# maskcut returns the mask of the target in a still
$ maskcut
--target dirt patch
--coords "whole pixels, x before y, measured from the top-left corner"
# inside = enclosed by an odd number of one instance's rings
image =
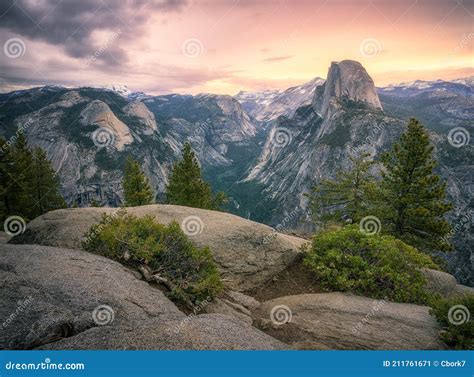
[[[320,287],[309,268],[303,265],[302,260],[298,260],[283,271],[264,284],[262,286],[246,292],[246,294],[253,297],[257,300],[263,302],[279,297],[307,293],[322,293],[327,291]]]

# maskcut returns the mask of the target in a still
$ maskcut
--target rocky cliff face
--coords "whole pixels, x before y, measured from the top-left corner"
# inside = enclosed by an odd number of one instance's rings
[[[429,129],[438,133],[448,133],[451,128],[460,126],[465,127],[472,127],[472,120],[474,116],[473,98],[474,90],[473,78],[469,79],[459,80],[452,82],[448,82],[440,80],[434,81],[423,81],[419,80],[409,83],[396,84],[383,88],[378,88],[378,92],[385,110],[385,111],[403,119],[411,115],[424,122]]]
[[[84,125],[96,125],[101,128],[105,128],[109,130],[113,136],[113,140],[111,144],[119,151],[123,151],[125,145],[132,144],[133,140],[130,130],[126,124],[116,117],[107,104],[99,100],[94,100],[87,105],[80,113],[80,122]]]
[[[348,167],[350,157],[364,150],[374,155],[387,148],[403,130],[403,123],[399,120],[384,114],[372,80],[360,63],[350,61],[331,64],[325,84],[315,90],[311,105],[300,107],[292,117],[280,117],[270,133],[257,165],[250,171],[245,181],[257,181],[265,186],[265,191],[281,210],[273,220],[275,225],[295,211],[299,214],[293,220],[293,228],[307,212],[307,199],[305,195],[319,179],[333,176],[338,169]]]
[[[276,233],[268,226],[244,219],[240,217],[226,213],[174,205],[163,205],[156,204],[143,206],[125,208],[128,214],[140,217],[151,216],[158,222],[162,224],[169,224],[172,220],[184,225],[185,229],[194,225],[198,231],[189,238],[194,243],[199,247],[209,247],[213,253],[213,257],[221,273],[225,286],[232,289],[242,291],[258,287],[272,277],[285,269],[299,258],[301,254],[300,248],[306,241],[302,239],[282,234]],[[75,208],[51,211],[31,221],[23,234],[13,238],[10,242],[65,247],[75,249],[80,249],[87,233],[92,225],[100,222],[103,214],[116,214],[117,208]],[[199,221],[191,220],[196,217]]]
[[[0,276],[5,293],[0,296],[0,316],[3,326],[0,336],[0,349],[171,349],[383,349],[445,349],[446,345],[438,337],[440,328],[434,317],[430,316],[428,307],[358,296],[341,292],[313,293],[319,287],[314,279],[302,279],[299,294],[278,295],[288,289],[295,290],[295,283],[305,271],[299,258],[305,240],[273,232],[270,227],[220,212],[170,205],[150,205],[125,209],[129,213],[137,216],[152,215],[159,224],[174,221],[181,223],[192,214],[202,220],[201,232],[190,237],[190,241],[200,246],[208,245],[219,268],[225,289],[217,298],[202,300],[187,317],[166,295],[169,291],[165,286],[148,284],[147,273],[139,272],[131,265],[124,265],[93,253],[80,250],[81,241],[89,227],[100,220],[102,213],[114,214],[118,209],[106,208],[61,209],[47,213],[29,223],[26,232],[9,240],[0,233],[2,252]],[[472,294],[473,288],[458,285],[454,276],[438,271],[424,269],[429,290],[445,297],[457,297]],[[271,289],[272,298],[263,302],[249,295],[260,290],[264,285]]]
[[[55,170],[59,173],[63,194],[69,204],[87,205],[93,200],[101,204],[115,206],[120,204],[122,196],[121,181],[124,160],[129,154],[139,161],[158,195],[164,193],[171,165],[180,155],[183,144],[188,141],[192,144],[204,168],[215,166],[230,166],[233,162],[228,149],[247,145],[257,132],[249,117],[242,109],[238,101],[229,96],[213,95],[148,97],[142,101],[127,98],[113,91],[95,88],[68,89],[60,87],[46,87],[0,95],[0,116],[1,122],[0,135],[8,139],[12,138],[21,126],[31,146],[39,146],[46,150]]]
[[[206,180],[211,181],[214,189],[225,191],[231,199],[227,210],[245,217],[289,230],[301,225],[300,220],[305,217],[308,202],[304,194],[322,178],[332,177],[338,169],[347,168],[350,156],[365,151],[376,155],[390,147],[402,132],[408,118],[415,115],[431,132],[440,166],[438,171],[448,182],[448,192],[456,207],[452,217],[456,229],[455,236],[460,249],[465,250],[461,261],[451,262],[454,270],[461,267],[465,277],[471,275],[474,268],[469,246],[473,225],[471,197],[474,186],[472,168],[473,146],[467,141],[462,147],[454,146],[448,141],[448,132],[462,126],[472,136],[474,109],[472,78],[454,81],[415,82],[376,89],[370,76],[358,62],[346,60],[330,65],[327,80],[317,78],[303,85],[281,91],[269,91],[261,93],[240,93],[236,97],[208,94],[151,96],[113,91],[101,88],[81,88],[69,89],[53,86],[0,94],[0,137],[11,139],[20,127],[24,130],[30,145],[44,147],[61,180],[62,192],[69,204],[88,205],[93,200],[105,205],[115,206],[120,204],[122,195],[121,187],[122,167],[127,154],[139,160],[160,200],[165,190],[171,165],[179,158],[181,149],[186,140],[191,143],[202,165]]]
[[[241,104],[244,110],[251,116],[264,124],[276,120],[280,115],[288,116],[292,116],[299,107],[310,104],[313,98],[316,88],[324,84],[324,79],[318,77],[304,84],[289,88],[285,90],[269,90],[261,92],[239,92],[235,97]]]
[[[326,115],[333,103],[342,100],[347,100],[365,103],[375,109],[381,109],[382,107],[375,88],[374,82],[360,63],[352,60],[344,60],[340,62],[333,62],[330,67],[324,89],[322,101],[319,101],[319,96],[314,96],[313,103],[316,111],[324,116]]]
[[[147,135],[151,135],[158,130],[158,127],[154,115],[141,101],[135,100],[126,105],[123,109],[128,116],[137,118],[145,127],[143,133]]]
[[[382,101],[378,97],[374,82],[359,63],[350,61],[331,64],[325,84],[316,88],[311,106],[300,107],[292,117],[280,117],[273,126],[257,163],[244,180],[245,184],[253,182],[261,186],[258,210],[267,213],[267,221],[278,228],[292,229],[307,226],[300,222],[307,214],[307,201],[305,193],[322,178],[332,177],[337,170],[349,168],[349,159],[351,155],[368,152],[375,156],[387,149],[398,139],[409,117],[416,116],[431,132],[431,138],[436,147],[435,152],[439,164],[438,171],[448,183],[448,198],[454,202],[455,210],[449,215],[455,229],[453,233],[454,244],[457,251],[449,256],[448,261],[453,272],[469,285],[473,283],[471,276],[474,266],[470,247],[473,224],[471,197],[474,185],[470,163],[474,154],[473,148],[467,139],[474,131],[471,120],[474,103],[469,79],[454,83],[440,82],[417,82],[411,85],[394,86],[380,89]],[[449,140],[448,135],[451,130],[456,131],[460,126],[458,145]]]
[[[228,153],[230,145],[245,145],[255,136],[256,130],[248,115],[242,109],[238,101],[229,96],[206,94],[202,94],[195,96],[186,96],[178,95],[160,96],[144,100],[144,104],[155,114],[156,118],[166,131],[164,136],[166,141],[178,155],[185,141],[189,141],[192,145],[204,167],[230,165],[232,160]]]
[[[472,77],[448,82],[440,80],[434,81],[417,81],[389,86],[378,90],[385,112],[402,119],[413,116],[420,120],[431,132],[438,163],[437,172],[442,175],[448,185],[447,193],[455,208],[448,216],[453,226],[452,239],[457,252],[448,254],[448,262],[451,270],[466,284],[474,285],[474,260],[472,252],[474,222],[472,198],[474,191],[474,176],[472,172],[472,163],[474,156],[474,148],[469,139],[474,133],[474,126],[472,120],[474,116],[474,82]]]
[[[153,185],[159,190],[164,190],[168,170],[175,158],[173,151],[157,130],[157,126],[152,114],[144,107],[125,99],[111,91],[88,88],[68,89],[56,87],[52,88],[39,88],[28,91],[3,95],[0,100],[2,104],[1,114],[3,121],[2,134],[8,139],[14,136],[18,129],[23,128],[30,146],[39,146],[46,150],[55,170],[58,172],[63,194],[69,204],[87,205],[93,200],[103,204],[112,206],[120,204],[122,193],[120,184],[124,160],[129,154],[140,160]]]
[[[31,245],[2,245],[2,267],[0,277],[4,283],[0,300],[0,317],[4,323],[0,337],[0,349],[19,350],[41,349],[54,350],[89,350],[93,349],[130,350],[183,350],[262,349],[271,350],[289,347],[251,326],[228,315],[216,314],[206,314],[197,306],[196,315],[186,316],[159,290],[139,278],[136,273],[109,259],[82,251]]]

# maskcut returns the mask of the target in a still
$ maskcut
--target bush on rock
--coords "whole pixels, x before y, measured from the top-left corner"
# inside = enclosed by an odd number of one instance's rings
[[[431,296],[425,289],[426,280],[420,271],[420,267],[437,268],[429,256],[419,252],[414,248],[391,236],[377,234],[373,235],[364,234],[357,226],[352,225],[341,228],[327,230],[314,236],[312,244],[305,252],[304,262],[314,273],[322,286],[332,290],[347,291],[374,298],[383,298],[394,301],[403,302],[426,303]]]
[[[207,299],[211,299],[223,289],[218,270],[212,258],[212,254],[208,248],[198,248],[192,244],[176,222],[165,225],[156,223],[151,215],[138,218],[123,212],[118,215],[104,215],[100,223],[92,226],[83,243],[84,249],[138,268],[145,276],[147,280],[153,280],[164,285],[168,288],[170,298],[182,303],[193,305]]]
[[[455,349],[463,349],[474,350],[474,321],[472,317],[474,314],[474,295],[470,295],[459,298],[453,298],[434,300],[431,306],[433,307],[430,313],[436,317],[444,330],[440,335],[441,339],[447,344]]]

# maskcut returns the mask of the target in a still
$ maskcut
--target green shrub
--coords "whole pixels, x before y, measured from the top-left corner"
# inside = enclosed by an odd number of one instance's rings
[[[474,350],[474,322],[472,318],[474,314],[474,295],[464,296],[465,297],[435,300],[431,304],[432,308],[430,313],[435,316],[443,328],[444,331],[440,334],[443,341],[450,346],[456,349],[463,349]]]
[[[196,248],[182,231],[176,221],[166,225],[156,223],[153,217],[147,216],[140,218],[122,212],[114,215],[104,215],[100,223],[92,226],[83,243],[83,248],[88,251],[93,252],[135,267],[145,265],[149,267],[153,274],[157,274],[172,283],[169,294],[170,298],[181,303],[195,304],[207,299],[211,299],[223,289],[219,274],[209,248]]]
[[[316,235],[313,239],[312,246],[306,250],[304,264],[310,267],[323,287],[333,290],[348,291],[370,297],[386,299],[401,302],[425,303],[431,297],[425,290],[426,279],[419,270],[419,267],[438,268],[428,256],[419,252],[414,248],[391,236],[383,235],[367,235],[361,232],[358,226],[352,225],[337,229],[331,229]]]

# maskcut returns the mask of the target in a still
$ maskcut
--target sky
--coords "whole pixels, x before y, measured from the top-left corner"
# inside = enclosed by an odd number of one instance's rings
[[[316,77],[325,78],[331,62],[349,59],[360,61],[378,86],[417,80],[455,79],[474,75],[474,0],[311,0],[210,0],[121,0],[0,0],[0,88],[2,92],[42,85],[87,86],[126,85],[131,91],[142,91],[150,94],[185,93],[217,93],[234,95],[241,90],[252,91],[283,89],[306,82]]]

